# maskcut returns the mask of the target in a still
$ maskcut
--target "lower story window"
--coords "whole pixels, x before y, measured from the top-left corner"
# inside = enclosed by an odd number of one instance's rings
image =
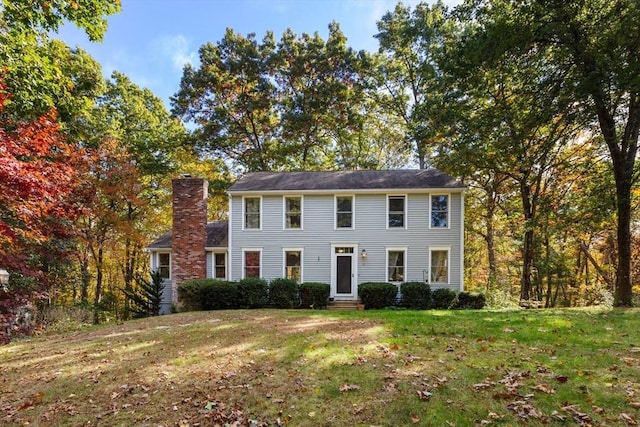
[[[261,275],[260,260],[261,262],[261,252],[258,250],[248,250],[244,252],[244,278],[259,278]]]
[[[403,282],[405,277],[405,250],[388,250],[388,282]]]
[[[226,279],[226,253],[214,253],[214,278],[223,280]]]
[[[431,250],[430,255],[431,258],[430,263],[430,279],[431,283],[448,283],[449,279],[448,268],[448,259],[449,255],[448,250],[437,249],[439,250]]]
[[[158,265],[157,269],[159,273],[161,278],[166,280],[170,279],[170,253],[158,253]]]
[[[302,274],[302,250],[285,250],[285,277],[288,279],[292,279],[299,283],[301,282]]]

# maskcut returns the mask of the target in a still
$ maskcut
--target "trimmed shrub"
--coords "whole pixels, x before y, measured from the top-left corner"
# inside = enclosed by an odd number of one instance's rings
[[[276,308],[289,309],[296,306],[298,290],[298,285],[296,281],[292,279],[280,278],[276,278],[271,281],[269,285],[269,302]]]
[[[237,286],[238,292],[238,304],[240,308],[262,308],[268,303],[268,284],[266,280],[259,278],[246,278],[239,281]]]
[[[435,309],[451,309],[456,299],[456,292],[448,288],[439,288],[431,291],[431,307]]]
[[[301,302],[301,307],[304,308],[318,309],[325,308],[330,294],[330,285],[325,283],[311,282],[301,283],[299,290]]]
[[[397,294],[397,287],[391,283],[381,282],[366,282],[359,285],[358,292],[360,298],[366,309],[378,309],[393,306],[395,302]]]
[[[200,292],[203,310],[221,310],[238,308],[238,297],[237,299],[238,288],[237,283],[212,279],[206,279],[202,285]]]
[[[415,282],[406,282],[401,284],[401,306],[412,309],[424,310],[430,307],[431,299],[431,291],[429,283],[413,281]]]
[[[459,309],[480,309],[484,308],[486,304],[486,300],[484,295],[479,293],[460,292],[457,296],[457,298],[454,304],[454,308]]]
[[[214,310],[237,308],[237,284],[233,282],[222,281],[214,279],[196,279],[183,282],[178,286],[178,295],[180,303],[179,311],[185,311]]]
[[[182,282],[179,284],[177,289],[178,293],[178,299],[180,304],[179,311],[198,311],[203,310],[203,306],[202,302],[200,289],[204,281],[209,279],[196,279]]]

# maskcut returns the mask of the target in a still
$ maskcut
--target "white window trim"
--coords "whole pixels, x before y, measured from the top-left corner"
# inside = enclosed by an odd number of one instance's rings
[[[300,231],[304,229],[304,195],[284,195],[283,198],[283,230]],[[289,198],[300,198],[300,228],[291,228],[287,227],[287,207],[286,200]]]
[[[214,251],[210,251],[211,261],[211,278],[221,280],[228,280],[229,274],[229,257],[227,251],[219,250]],[[216,277],[216,254],[223,254],[225,261],[225,277],[221,279]]]
[[[428,246],[428,283],[435,285],[447,285],[451,284],[451,246]],[[432,252],[436,251],[447,251],[447,282],[431,282],[431,270]]]
[[[286,269],[287,267],[286,262],[286,252],[291,252],[296,251],[300,252],[300,283],[304,283],[304,248],[296,247],[297,248],[288,247],[284,247],[282,250],[283,262],[282,260],[283,269],[283,273],[282,277],[286,279]]]
[[[429,206],[428,219],[429,229],[440,230],[446,230],[451,228],[451,193],[429,193]],[[432,199],[437,196],[447,196],[447,227],[434,227],[432,220]]]
[[[386,229],[407,229],[408,227],[408,194],[386,194]],[[389,201],[390,197],[403,197],[404,199],[403,210],[404,208],[403,215],[403,227],[389,227],[390,202]]]
[[[246,252],[259,252],[259,263],[260,261],[259,270],[259,277],[262,278],[263,276],[263,248],[259,247],[247,247],[242,249],[242,270],[241,279],[245,279],[246,267]]]
[[[392,246],[388,247],[385,247],[385,257],[386,281],[389,283],[393,283],[395,284],[403,282],[391,281],[389,275],[389,252],[391,251],[404,252],[404,261],[403,272],[404,282],[408,281],[407,280],[407,276],[408,266],[407,267],[408,259],[408,247],[399,247]]]
[[[242,230],[253,231],[261,231],[263,226],[263,201],[262,196],[242,196]],[[258,228],[246,228],[246,205],[245,200],[248,198],[252,199],[259,198],[259,221],[260,223]]]
[[[334,194],[334,206],[333,210],[334,224],[334,230],[354,230],[356,226],[355,221],[356,223],[356,198],[354,194]],[[338,214],[337,207],[337,198],[341,198],[346,197],[351,197],[352,203],[351,211],[352,217],[352,221],[351,227],[338,227],[337,224],[338,223],[337,218]]]

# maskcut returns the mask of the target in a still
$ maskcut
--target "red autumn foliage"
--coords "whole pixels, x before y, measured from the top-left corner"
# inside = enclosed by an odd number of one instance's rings
[[[30,122],[18,122],[0,117],[0,266],[21,277],[34,279],[29,286],[0,287],[0,330],[9,322],[16,309],[47,288],[46,266],[66,256],[65,245],[58,244],[73,235],[72,224],[82,210],[82,204],[77,202],[76,191],[79,187],[85,162],[84,150],[66,140],[60,131],[54,111]],[[4,85],[0,79],[0,115],[10,95],[6,93]]]

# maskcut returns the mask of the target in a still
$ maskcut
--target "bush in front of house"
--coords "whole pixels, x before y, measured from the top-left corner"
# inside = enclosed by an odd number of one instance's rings
[[[246,278],[239,281],[237,285],[238,295],[238,304],[240,308],[261,308],[267,305],[268,299],[268,284],[266,280],[259,278]]]
[[[325,283],[311,282],[305,282],[300,285],[299,291],[301,302],[301,307],[304,308],[318,309],[325,308],[330,294],[330,285]]]
[[[400,285],[401,295],[401,306],[405,308],[422,310],[430,308],[431,298],[431,292],[430,285],[424,282],[415,281],[411,282],[405,282]]]
[[[459,292],[452,308],[459,309],[481,309],[485,307],[486,303],[486,299],[484,295],[479,293]]]
[[[195,279],[193,280],[189,280],[179,283],[177,290],[180,304],[179,311],[198,311],[203,309],[201,294],[201,283],[209,279]]]
[[[288,309],[293,308],[297,305],[298,285],[296,281],[292,279],[282,278],[272,279],[269,285],[269,301],[275,308]]]
[[[179,311],[217,310],[237,308],[237,284],[233,282],[222,281],[214,279],[195,279],[180,283],[178,287],[178,296],[180,303]]]
[[[397,287],[391,283],[381,282],[366,282],[359,285],[358,290],[358,294],[366,309],[378,309],[392,306],[395,304],[397,293]]]
[[[213,279],[205,279],[201,289],[202,307],[203,310],[221,310],[238,308],[238,288],[236,282],[225,281]]]
[[[453,307],[456,299],[457,295],[455,291],[448,288],[439,288],[431,291],[431,308],[438,309],[449,309]]]

